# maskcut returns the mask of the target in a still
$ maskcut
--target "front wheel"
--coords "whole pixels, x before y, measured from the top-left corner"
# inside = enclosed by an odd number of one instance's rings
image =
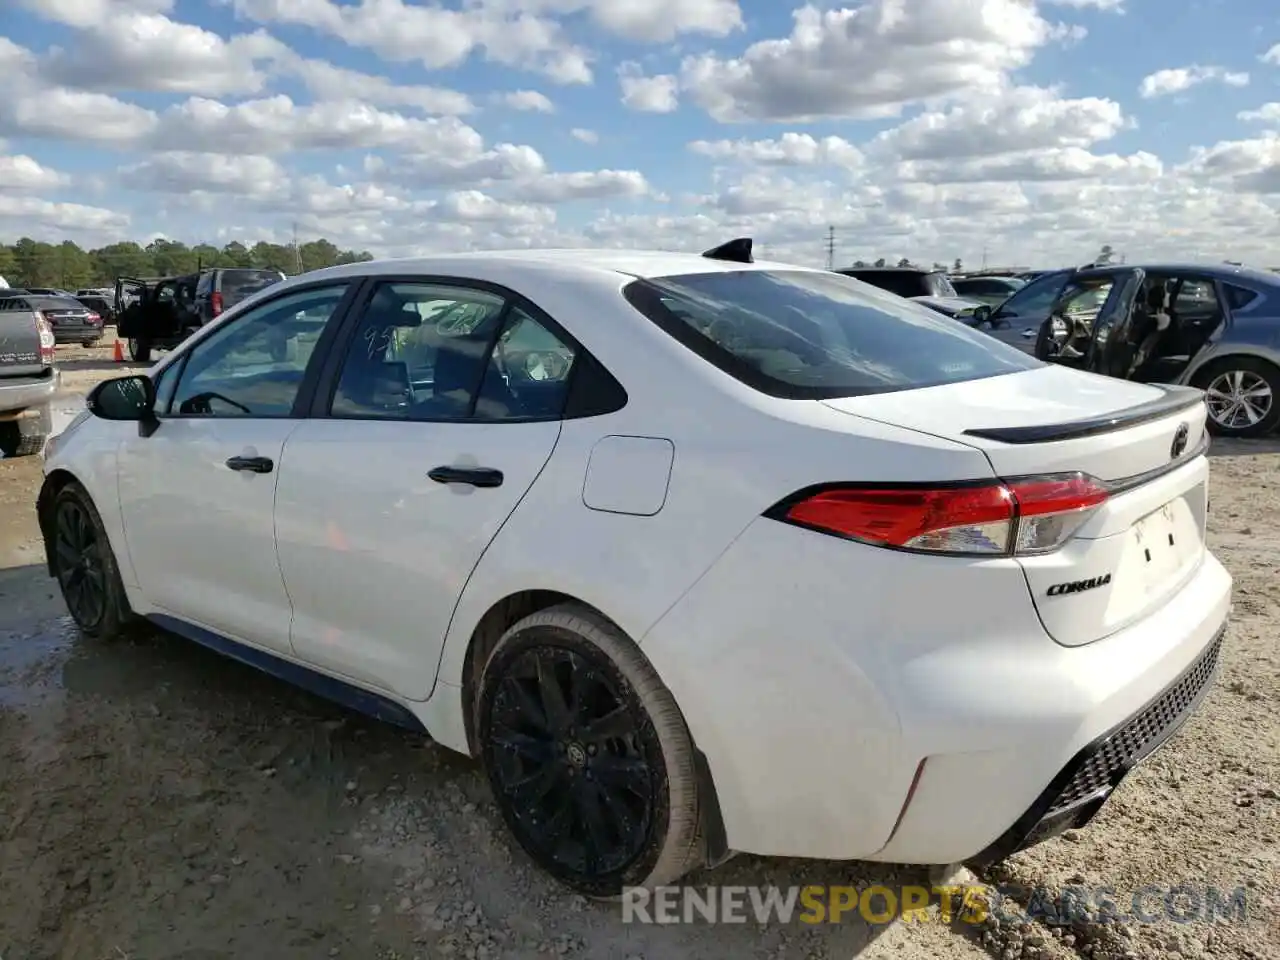
[[[593,897],[613,898],[630,886],[652,887],[672,883],[702,863],[698,789],[693,744],[675,700],[636,646],[605,618],[577,604],[566,604],[527,616],[504,634],[482,673],[477,708],[477,729],[483,760],[497,805],[517,842],[541,868],[575,891]]]
[[[1253,357],[1241,356],[1217,361],[1195,377],[1195,384],[1205,390],[1209,429],[1216,435],[1225,437],[1252,438],[1265,436],[1280,426],[1280,405],[1276,402],[1280,393],[1280,369],[1270,363]]]
[[[45,531],[51,564],[70,614],[80,630],[88,636],[104,640],[114,639],[127,627],[133,618],[119,573],[117,563],[100,516],[87,491],[78,483],[70,482],[55,497]]]

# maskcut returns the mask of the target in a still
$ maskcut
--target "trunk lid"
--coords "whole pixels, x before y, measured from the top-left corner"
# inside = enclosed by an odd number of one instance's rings
[[[1208,482],[1206,415],[1201,393],[1190,388],[1162,387],[1112,379],[1054,365],[1014,374],[923,389],[822,401],[843,412],[970,445],[984,452],[997,476],[1008,478],[1081,471],[1109,484],[1113,493],[1063,548],[1051,554],[1019,558],[1045,630],[1058,642],[1072,646],[1093,642],[1132,624],[1161,606],[1192,576],[1204,557]]]

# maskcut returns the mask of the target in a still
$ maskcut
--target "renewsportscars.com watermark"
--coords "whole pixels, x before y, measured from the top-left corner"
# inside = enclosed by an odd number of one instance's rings
[[[1081,922],[1212,923],[1222,920],[1244,923],[1247,919],[1246,887],[1230,889],[1185,884],[1167,887],[1150,885],[1123,896],[1110,886],[1068,886],[1056,895],[1048,890],[981,885],[931,886],[830,886],[818,885],[783,887],[735,886],[625,888],[620,904],[623,922],[669,924],[689,923],[830,924],[859,920],[876,926],[898,921],[984,924],[990,916],[1001,921],[1037,920],[1055,926]],[[928,908],[936,902],[936,914]]]

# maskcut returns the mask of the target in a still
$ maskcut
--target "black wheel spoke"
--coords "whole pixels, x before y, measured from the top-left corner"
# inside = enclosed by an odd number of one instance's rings
[[[492,738],[496,744],[536,764],[549,763],[552,759],[552,752],[550,744],[545,740],[516,731],[507,729],[495,729],[492,734]]]
[[[517,677],[506,677],[504,685],[505,690],[510,692],[514,700],[512,707],[522,720],[524,724],[540,731],[549,731],[547,718],[543,709],[537,698],[532,695],[527,684],[523,678]]]
[[[600,798],[594,783],[583,778],[578,781],[574,797],[576,812],[583,828],[584,864],[586,871],[594,874],[599,868],[599,862],[602,854],[606,853],[612,845],[601,807]]]
[[[548,656],[542,656],[537,659],[537,676],[539,693],[547,723],[551,730],[560,733],[566,730],[570,723],[570,715],[557,674],[555,661]]]
[[[634,730],[634,722],[630,711],[624,706],[619,706],[608,713],[585,724],[580,736],[584,741],[598,745],[608,740],[625,738]]]
[[[605,790],[626,790],[642,796],[648,787],[648,765],[638,758],[628,757],[621,757],[605,754],[596,757],[592,765],[593,772]]]
[[[527,776],[513,781],[508,785],[508,794],[518,794],[521,802],[534,806],[540,805],[553,789],[564,784],[566,777],[562,768],[552,763],[547,763],[535,769],[535,771]]]

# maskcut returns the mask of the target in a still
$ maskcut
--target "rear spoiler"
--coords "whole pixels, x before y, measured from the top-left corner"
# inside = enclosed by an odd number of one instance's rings
[[[965,435],[1011,444],[1034,444],[1076,439],[1109,433],[1203,406],[1203,391],[1193,387],[1152,384],[1165,393],[1158,398],[1123,410],[1097,417],[1055,424],[1009,427],[977,428],[964,431]]]

